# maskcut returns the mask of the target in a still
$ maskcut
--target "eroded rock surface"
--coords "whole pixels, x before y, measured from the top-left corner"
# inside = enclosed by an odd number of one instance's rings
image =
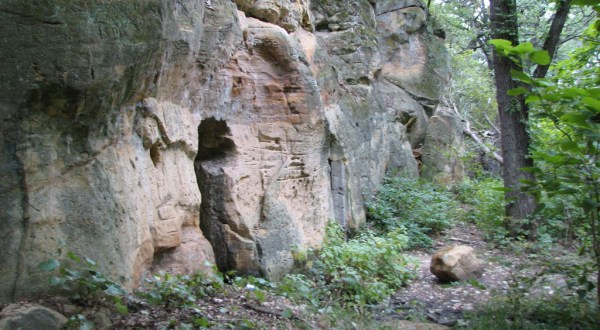
[[[36,330],[41,329],[56,330],[63,329],[68,319],[63,315],[54,310],[40,305],[29,303],[24,304],[14,304],[6,306],[0,313],[0,330],[11,330],[15,329],[26,330]]]
[[[422,150],[422,161],[423,167],[422,174],[424,178],[447,186],[459,183],[463,180],[464,174],[464,167],[461,158],[464,154],[463,135],[462,123],[458,117],[449,109],[445,107],[439,107],[434,114],[429,120],[428,127]]]
[[[431,258],[430,269],[431,273],[435,275],[439,280],[444,282],[453,281],[464,281],[470,279],[477,279],[483,274],[484,270],[483,263],[477,257],[473,248],[465,245],[457,245],[444,247],[436,251]]]
[[[278,278],[292,267],[291,249],[320,245],[328,219],[335,219],[346,226],[357,227],[365,220],[364,199],[370,197],[386,173],[406,172],[415,176],[419,172],[411,149],[421,146],[448,72],[442,40],[432,34],[427,11],[422,1],[288,1],[165,0],[106,2],[75,0],[52,0],[41,3],[7,0],[0,3],[0,17],[4,23],[0,45],[0,126],[4,137],[0,142],[0,204],[0,231],[2,255],[0,281],[0,298],[10,300],[45,290],[45,275],[37,270],[37,264],[55,252],[62,240],[69,249],[95,259],[108,275],[133,286],[144,272],[164,269],[182,273],[205,269],[204,261],[216,262],[220,268]]]

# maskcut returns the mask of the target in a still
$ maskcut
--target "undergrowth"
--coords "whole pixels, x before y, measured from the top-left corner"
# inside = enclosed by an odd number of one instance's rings
[[[309,251],[308,261],[305,265],[303,272],[286,276],[278,286],[278,292],[298,302],[307,303],[318,309],[335,304],[342,306],[364,306],[377,303],[387,298],[412,279],[416,272],[416,261],[405,256],[402,252],[407,245],[408,239],[404,231],[399,229],[383,235],[377,235],[373,232],[368,230],[362,232],[355,237],[346,241],[343,229],[336,222],[330,222],[326,229],[326,239],[320,251]]]
[[[599,322],[599,311],[591,298],[594,285],[590,280],[592,267],[576,258],[562,258],[568,262],[558,263],[554,240],[558,233],[567,228],[565,239],[578,228],[576,221],[568,228],[563,226],[565,217],[573,214],[548,200],[549,207],[539,214],[549,217],[538,226],[538,238],[535,242],[514,240],[507,237],[502,214],[504,205],[501,183],[495,178],[468,179],[454,188],[455,194],[444,188],[426,182],[397,177],[387,179],[375,198],[368,205],[370,225],[350,238],[346,238],[345,230],[333,220],[327,225],[325,241],[319,249],[295,250],[294,255],[297,271],[276,282],[250,276],[237,276],[233,273],[220,273],[215,267],[212,274],[176,275],[161,273],[149,276],[138,290],[128,292],[99,271],[94,261],[71,252],[64,254],[60,250],[56,257],[39,264],[42,270],[54,272],[49,278],[51,284],[70,294],[73,299],[88,299],[112,306],[118,313],[129,313],[128,307],[144,304],[159,306],[167,310],[189,310],[185,317],[176,321],[172,327],[178,329],[207,328],[224,325],[215,323],[200,312],[202,300],[225,291],[261,304],[272,295],[282,296],[299,306],[305,306],[303,313],[310,318],[310,325],[325,328],[345,328],[376,327],[375,316],[384,301],[411,281],[416,275],[417,262],[403,254],[407,249],[431,246],[432,237],[451,227],[460,219],[474,223],[484,231],[488,240],[526,254],[536,261],[536,266],[564,275],[569,291],[578,295],[558,294],[542,298],[528,295],[536,277],[515,280],[508,295],[498,296],[489,304],[473,313],[467,314],[465,327],[471,329],[508,329],[587,328]],[[81,314],[71,315],[68,326],[72,329],[88,329],[94,325]],[[254,328],[258,324],[246,318],[224,326],[236,328]],[[302,320],[288,307],[280,313],[280,317]]]
[[[454,195],[445,188],[426,181],[403,177],[394,177],[386,179],[377,194],[367,205],[369,219],[376,229],[385,232],[393,231],[398,229],[405,230],[406,234],[410,239],[407,243],[407,248],[430,247],[432,243],[431,236],[439,234],[444,230],[450,228],[456,221],[462,217],[462,212]]]
[[[594,285],[590,280],[590,263],[570,258],[561,259],[553,258],[536,262],[536,266],[541,268],[526,275],[515,277],[510,281],[508,293],[501,295],[497,295],[480,309],[465,314],[466,321],[462,328],[473,329],[597,329],[600,322],[600,310],[595,301]]]
[[[455,187],[458,198],[465,208],[464,219],[477,225],[484,233],[485,239],[497,242],[503,242],[509,232],[504,227],[504,195],[503,184],[500,178],[490,176],[476,179],[467,178],[461,183]]]
[[[232,273],[220,273],[215,269],[212,274],[175,275],[163,272],[146,278],[143,285],[133,292],[127,292],[116,282],[111,280],[96,269],[96,262],[68,251],[66,258],[59,255],[40,264],[40,269],[54,273],[49,276],[50,284],[60,287],[73,298],[94,301],[113,308],[120,313],[129,313],[127,306],[143,304],[158,306],[167,310],[190,309],[189,319],[179,322],[174,328],[181,329],[216,326],[199,312],[199,304],[202,300],[224,290],[242,295],[260,304],[266,301],[268,295],[281,295],[300,305],[305,305],[311,313],[318,315],[320,324],[328,327],[348,321],[352,324],[364,324],[370,307],[385,300],[413,278],[416,273],[416,262],[402,253],[409,240],[403,229],[397,229],[385,234],[380,234],[367,230],[346,241],[344,230],[333,220],[326,226],[326,238],[321,249],[315,250],[297,251],[296,256],[302,267],[298,272],[288,275],[278,282],[271,282],[261,278],[236,276]],[[94,325],[82,314],[72,315],[68,325],[69,329],[88,329]],[[252,328],[254,323],[246,319],[244,324],[232,324],[233,327]],[[293,318],[291,310],[287,309],[282,312],[282,317]],[[352,320],[337,320],[341,314]]]

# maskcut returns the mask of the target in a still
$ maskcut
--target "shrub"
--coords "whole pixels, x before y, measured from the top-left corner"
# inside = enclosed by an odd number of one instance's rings
[[[466,179],[456,187],[458,195],[460,201],[465,204],[467,211],[464,216],[468,220],[474,223],[483,230],[488,239],[504,237],[506,234],[504,227],[504,199],[503,184],[500,178],[494,177],[483,177],[478,179]]]
[[[203,273],[196,273],[192,275],[175,275],[163,272],[161,272],[145,279],[145,284],[143,288],[135,293],[151,303],[167,307],[193,307],[198,299],[205,297],[211,293],[220,286],[220,282],[213,279],[209,278]]]
[[[50,285],[70,294],[73,299],[88,299],[101,301],[112,300],[117,311],[123,313],[127,313],[127,308],[122,299],[127,296],[127,291],[122,288],[120,284],[110,279],[97,269],[97,265],[95,261],[87,257],[83,257],[71,251],[66,252],[66,258],[62,257],[63,252],[60,248],[56,255],[57,258],[51,258],[43,262],[38,265],[39,269],[44,271],[55,272],[55,275],[49,276],[49,281]]]
[[[432,243],[430,236],[437,234],[450,227],[456,219],[460,218],[461,211],[457,202],[451,192],[440,186],[427,182],[404,177],[393,177],[385,180],[383,185],[373,200],[367,203],[369,219],[378,229],[386,232],[401,229],[405,230],[410,240],[407,247],[429,247]]]
[[[403,230],[397,229],[383,236],[378,236],[371,231],[367,230],[361,233],[355,238],[345,241],[345,236],[342,228],[336,222],[330,222],[326,229],[326,240],[321,250],[316,253],[307,275],[294,274],[286,276],[278,286],[279,292],[293,299],[300,298],[310,303],[315,307],[326,301],[339,300],[342,305],[362,306],[379,302],[388,297],[414,277],[416,264],[400,252],[407,246],[408,239]]]

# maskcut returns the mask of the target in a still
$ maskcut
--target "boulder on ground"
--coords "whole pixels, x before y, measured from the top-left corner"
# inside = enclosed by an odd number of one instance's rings
[[[456,246],[450,246],[444,247],[436,251],[432,257],[430,267],[430,271],[441,281],[460,281],[479,278],[482,274],[484,270],[483,264],[476,256],[473,248],[468,246],[460,245]]]
[[[24,304],[13,304],[5,307],[0,314],[0,330],[11,330],[15,329],[30,330],[35,330],[42,329],[51,330],[55,329],[57,330],[62,329],[67,322],[67,318],[56,311],[37,304],[28,303]]]

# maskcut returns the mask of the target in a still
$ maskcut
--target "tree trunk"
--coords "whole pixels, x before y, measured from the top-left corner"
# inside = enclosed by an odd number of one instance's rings
[[[508,230],[514,235],[518,234],[519,230],[530,232],[533,228],[532,223],[524,223],[519,222],[532,214],[536,205],[534,197],[520,191],[521,180],[533,181],[535,177],[531,173],[522,171],[521,168],[530,167],[534,164],[528,156],[530,141],[527,128],[528,122],[528,108],[522,97],[513,97],[508,95],[507,91],[518,86],[511,78],[510,69],[521,70],[520,66],[506,57],[500,56],[494,51],[494,70],[495,82],[497,90],[496,94],[501,128],[501,141],[502,157],[504,162],[503,173],[504,186],[507,190],[505,195],[507,203],[505,210],[507,216],[505,224]],[[491,0],[490,7],[491,31],[494,39],[505,39],[518,44],[518,31],[516,7],[516,0]]]

